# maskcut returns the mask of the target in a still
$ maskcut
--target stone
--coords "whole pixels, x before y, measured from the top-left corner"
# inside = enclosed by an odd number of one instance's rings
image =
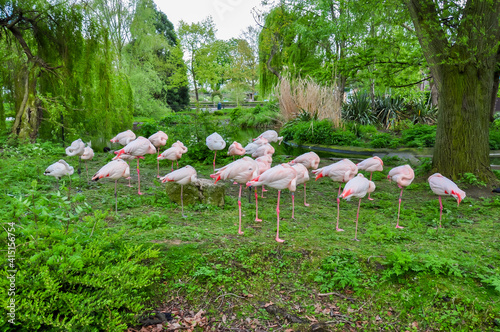
[[[199,179],[195,182],[184,185],[183,196],[184,205],[201,203],[205,204],[214,205],[220,207],[224,206],[225,188],[223,184],[214,184],[213,180],[203,179]],[[181,193],[181,185],[173,182],[166,182],[166,194],[172,201],[180,205],[181,201],[180,195]]]

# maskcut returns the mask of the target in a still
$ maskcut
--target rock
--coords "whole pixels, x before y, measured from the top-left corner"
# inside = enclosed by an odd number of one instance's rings
[[[183,194],[184,205],[200,203],[213,205],[221,207],[224,206],[225,188],[223,184],[214,184],[212,180],[204,179],[198,179],[197,181],[186,185],[184,185]],[[178,204],[181,204],[181,200],[180,196],[181,190],[181,185],[171,182],[166,182],[166,194],[172,201]]]

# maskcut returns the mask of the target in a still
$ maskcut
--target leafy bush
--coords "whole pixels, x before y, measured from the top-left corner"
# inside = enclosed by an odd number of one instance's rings
[[[436,131],[436,126],[432,126],[418,124],[410,128],[402,131],[402,143],[407,146],[412,147],[433,147],[435,143]]]
[[[244,128],[251,127],[263,127],[275,125],[279,121],[281,116],[279,110],[279,105],[275,102],[269,102],[263,106],[258,105],[253,108],[244,108],[238,107],[232,110],[229,114],[232,122],[236,125]]]
[[[373,135],[371,140],[370,142],[370,146],[374,148],[397,148],[398,144],[399,144],[399,140],[392,135],[388,133],[378,133],[374,135]]]
[[[9,204],[2,214],[2,222],[12,228],[17,248],[15,264],[16,304],[16,326],[11,326],[6,320],[6,305],[2,306],[0,325],[3,331],[23,329],[31,331],[46,330],[125,330],[127,325],[135,323],[136,314],[145,310],[144,304],[153,298],[155,291],[153,287],[159,276],[160,270],[153,262],[158,256],[158,251],[128,244],[121,233],[114,233],[106,227],[105,219],[108,215],[98,210],[92,211],[84,201],[85,197],[70,200],[56,192],[47,196],[37,194],[35,182],[28,197],[9,198]],[[9,279],[0,277],[0,288],[8,289]],[[0,239],[5,242],[9,236],[6,232],[1,232]],[[15,221],[15,225],[6,223]],[[11,269],[4,265],[4,270]]]
[[[361,269],[358,259],[354,253],[349,251],[341,251],[338,253],[330,256],[324,259],[322,264],[314,279],[314,281],[320,284],[321,291],[326,292],[336,289],[342,289],[346,287],[351,287],[355,288],[359,286],[364,275]]]
[[[312,121],[308,122],[294,121],[290,121],[281,128],[280,134],[283,135],[285,140],[292,140],[300,144],[304,143],[317,144],[342,145],[360,145],[355,134],[347,130],[335,129],[329,120],[322,120],[320,121]]]
[[[490,129],[489,141],[489,145],[490,149],[495,150],[500,150],[500,129],[494,130],[495,129]]]

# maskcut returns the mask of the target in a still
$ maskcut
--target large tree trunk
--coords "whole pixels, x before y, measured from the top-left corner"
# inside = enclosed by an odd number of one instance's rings
[[[25,74],[21,76],[16,84],[16,100],[15,105],[17,109],[16,117],[12,128],[12,132],[19,140],[29,140],[33,143],[36,139],[42,116],[41,111],[36,93],[36,84],[39,71],[38,65],[28,64],[28,68],[26,68]]]
[[[433,157],[433,169],[456,180],[462,173],[474,173],[484,180],[492,176],[489,160],[489,119],[493,81],[493,73],[484,68],[480,69],[468,67],[460,72],[458,66],[444,65],[438,69],[441,79],[441,83],[438,87],[440,96],[438,104],[439,111],[436,140]]]

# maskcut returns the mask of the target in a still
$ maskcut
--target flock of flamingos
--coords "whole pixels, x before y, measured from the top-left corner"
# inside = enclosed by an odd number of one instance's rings
[[[306,153],[289,162],[271,167],[272,157],[275,151],[270,142],[281,142],[282,138],[273,130],[267,130],[245,147],[235,141],[228,147],[228,154],[233,156],[233,162],[218,169],[215,168],[216,152],[225,148],[226,143],[219,134],[214,133],[206,138],[206,144],[210,150],[215,151],[213,164],[214,174],[209,175],[216,183],[220,180],[230,180],[240,185],[238,198],[239,220],[238,234],[244,234],[241,230],[241,193],[243,185],[255,188],[256,208],[256,221],[262,221],[258,217],[258,196],[256,187],[267,186],[278,190],[277,211],[277,225],[276,242],[284,242],[279,236],[279,211],[281,189],[289,189],[292,193],[292,218],[294,218],[294,193],[298,185],[304,184],[304,205],[309,206],[306,202],[306,183],[309,179],[309,168],[317,178],[328,177],[339,184],[337,200],[337,220],[336,231],[343,231],[339,226],[340,198],[348,200],[355,198],[359,199],[354,240],[358,241],[357,232],[361,199],[368,194],[368,199],[377,186],[371,180],[373,172],[383,170],[383,161],[378,157],[368,158],[356,164],[346,159],[318,169],[320,158],[314,151]],[[138,194],[142,195],[140,188],[140,180],[139,159],[144,159],[144,155],[158,153],[158,177],[163,182],[174,182],[181,185],[181,204],[183,218],[183,185],[197,181],[197,171],[190,165],[173,171],[173,163],[178,161],[188,149],[179,141],[160,154],[159,148],[165,146],[168,136],[161,130],[148,138],[138,137],[129,129],[119,134],[109,141],[125,146],[116,152],[112,161],[102,167],[91,179],[96,181],[102,178],[109,178],[115,180],[115,211],[117,211],[117,180],[122,177],[130,180],[130,168],[125,160],[137,159]],[[431,190],[439,196],[440,210],[440,229],[443,209],[441,196],[449,195],[455,198],[459,204],[466,195],[455,183],[437,172],[428,178]],[[396,182],[400,190],[398,213],[396,228],[404,228],[399,225],[399,218],[403,189],[412,183],[414,176],[414,171],[408,164],[391,169],[388,175],[388,179]],[[81,160],[91,160],[94,155],[92,148],[84,144],[79,138],[66,149],[67,156],[79,156],[79,168]],[[74,168],[62,159],[47,168],[44,174],[58,178],[73,174]],[[161,178],[159,175],[159,160],[172,160],[171,172]],[[358,170],[370,171],[370,179],[365,178]],[[249,154],[255,159],[245,156],[238,160],[234,157]],[[340,189],[345,182],[344,191]]]

